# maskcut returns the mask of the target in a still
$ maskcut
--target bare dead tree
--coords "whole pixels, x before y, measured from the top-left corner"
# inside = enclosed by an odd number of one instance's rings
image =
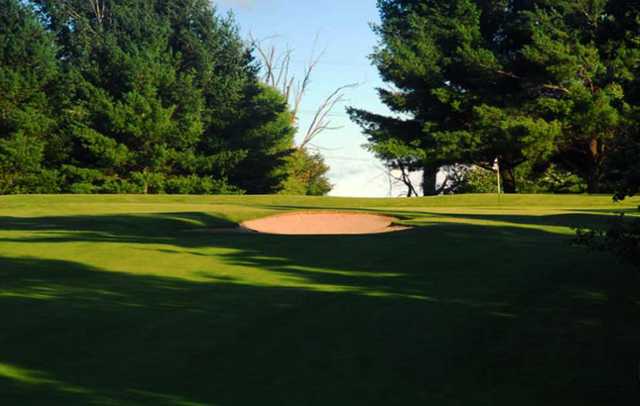
[[[314,51],[304,68],[301,78],[298,78],[291,68],[294,51],[288,47],[283,51],[279,51],[275,45],[264,46],[263,42],[251,37],[251,41],[259,56],[262,64],[262,81],[268,85],[277,89],[282,93],[291,108],[293,126],[299,122],[300,107],[311,83],[311,77],[325,53],[324,50],[318,53]],[[337,130],[342,126],[332,126],[330,118],[332,112],[336,106],[345,101],[346,91],[358,86],[358,83],[351,83],[337,88],[325,98],[315,110],[313,119],[306,130],[298,148],[302,149],[306,147],[319,135],[324,131]],[[312,49],[316,50],[317,37]]]
[[[107,17],[108,10],[106,7],[106,0],[88,0],[84,5],[88,5],[90,11],[95,19],[97,25],[100,26],[102,25]],[[80,11],[74,7],[71,1],[64,1],[60,3],[65,13],[70,17],[74,19],[79,21],[83,19]],[[94,28],[90,24],[86,27],[94,34],[98,34],[97,33]]]
[[[90,4],[91,7],[96,18],[97,23],[100,25],[102,24],[106,15],[106,5],[104,1],[105,0],[89,0]]]
[[[297,112],[295,100],[301,99],[297,94],[305,92],[312,72],[316,64],[313,60],[305,70],[304,78],[301,83],[297,83],[294,75],[290,74],[291,61],[293,54],[293,50],[288,48],[283,52],[279,52],[274,45],[267,47],[262,46],[262,41],[257,40],[251,36],[251,42],[253,46],[259,54],[262,67],[262,81],[268,85],[279,90],[292,107],[295,113]],[[300,87],[294,90],[294,86]]]
[[[389,187],[390,192],[389,193],[391,196],[393,187],[393,183],[400,184],[404,185],[407,189],[405,196],[408,197],[419,196],[416,187],[415,187],[411,178],[411,172],[408,166],[404,163],[400,161],[396,161],[393,165],[388,165],[386,168],[390,184]],[[399,174],[394,173],[394,171],[399,171]]]
[[[341,126],[331,126],[330,114],[336,106],[345,100],[345,91],[359,85],[356,83],[340,86],[327,97],[323,101],[318,107],[315,113],[312,121],[307,130],[299,147],[303,148],[313,141],[319,134],[327,130],[336,130],[341,128]]]

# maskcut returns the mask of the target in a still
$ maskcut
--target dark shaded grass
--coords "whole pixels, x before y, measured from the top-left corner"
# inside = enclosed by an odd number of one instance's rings
[[[621,209],[581,210],[572,209],[568,212],[559,214],[542,214],[538,215],[524,214],[485,214],[467,213],[464,209],[455,208],[444,211],[432,211],[427,208],[420,210],[409,210],[405,209],[399,210],[391,208],[364,208],[351,209],[352,212],[364,212],[391,215],[402,221],[410,222],[417,219],[425,220],[430,217],[468,220],[480,220],[510,223],[514,225],[529,225],[556,226],[576,228],[594,227],[599,228],[608,226],[620,214],[635,214],[639,211],[634,208]],[[278,205],[263,207],[287,212],[294,210],[315,210],[306,206]],[[346,211],[341,207],[326,207],[321,210]],[[526,207],[519,210],[526,210]],[[486,209],[494,211],[496,209]]]

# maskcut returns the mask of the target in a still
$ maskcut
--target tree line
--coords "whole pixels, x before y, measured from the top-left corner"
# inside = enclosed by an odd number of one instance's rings
[[[462,165],[493,170],[498,164],[504,192],[577,192],[630,194],[638,185],[638,114],[640,109],[640,2],[635,0],[377,0],[382,23],[373,27],[380,41],[370,58],[387,86],[378,90],[380,99],[395,114],[386,116],[351,107],[348,112],[368,136],[368,148],[395,170],[422,171],[424,195],[435,194],[436,175],[440,167]]]
[[[327,167],[322,158],[294,145],[295,127],[287,101],[280,91],[258,80],[260,67],[231,17],[220,17],[209,0],[0,0],[0,194],[17,193],[271,193],[326,194],[331,187],[326,178]]]

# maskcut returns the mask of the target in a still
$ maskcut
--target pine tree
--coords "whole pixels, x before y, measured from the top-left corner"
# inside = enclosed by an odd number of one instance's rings
[[[445,1],[379,0],[382,24],[375,28],[381,42],[371,58],[390,88],[380,90],[380,97],[397,116],[385,117],[354,109],[349,111],[368,136],[371,149],[393,166],[403,165],[413,169],[424,167],[429,191],[433,192],[432,179],[435,167],[445,164],[473,164],[489,168],[495,159],[499,160],[505,192],[516,192],[516,169],[522,165],[543,170],[551,164],[580,176],[588,183],[590,192],[601,192],[606,179],[605,167],[611,144],[630,119],[640,93],[636,78],[638,62],[638,3],[618,0],[569,0],[551,1],[461,0]]]
[[[50,132],[55,124],[50,102],[50,91],[58,73],[55,44],[53,38],[44,30],[32,9],[18,0],[0,0],[0,193],[57,192],[55,172],[47,170],[44,164],[45,148]]]
[[[258,84],[255,64],[232,19],[218,17],[207,0],[128,0],[39,0],[40,12],[60,44],[59,56],[64,70],[64,93],[57,102],[60,121],[55,159],[64,176],[65,191],[76,192],[205,193],[246,191],[250,193],[268,193],[278,191],[285,156],[292,147],[292,130],[280,116],[288,114],[285,102]],[[254,170],[246,169],[259,163],[263,166]]]
[[[581,176],[587,182],[589,193],[599,193],[605,191],[606,178],[605,167],[614,140],[625,127],[629,113],[638,102],[636,73],[640,56],[638,30],[639,8],[634,2],[614,1],[571,0],[547,2],[525,14],[531,31],[531,42],[524,48],[523,53],[529,72],[536,72],[529,80],[545,84],[545,91],[535,95],[539,114],[558,119],[562,124],[562,136],[558,141],[558,153],[554,159],[559,165]]]
[[[559,133],[559,123],[530,116],[525,85],[516,80],[519,61],[518,52],[523,44],[514,40],[515,34],[519,35],[517,21],[518,9],[506,3],[468,0],[438,1],[381,0],[378,4],[383,23],[375,29],[381,43],[371,57],[385,82],[391,84],[391,90],[379,89],[381,99],[397,116],[384,117],[355,109],[350,110],[353,119],[362,125],[374,151],[383,158],[391,157],[413,169],[422,168],[424,172],[423,188],[426,195],[435,193],[435,177],[438,167],[449,164],[473,164],[489,168],[499,159],[505,191],[516,192],[514,169],[528,160],[543,160],[554,151],[554,141]]]

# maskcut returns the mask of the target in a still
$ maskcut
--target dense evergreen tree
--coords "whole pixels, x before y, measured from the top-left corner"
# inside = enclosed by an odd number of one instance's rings
[[[322,158],[293,148],[292,112],[281,93],[258,82],[258,68],[231,18],[220,18],[208,0],[0,0],[0,193],[49,192],[125,193],[206,193],[223,192],[323,194],[328,190]],[[498,160],[505,191],[580,191],[585,183],[589,192],[617,191],[619,197],[637,192],[637,119],[640,108],[640,1],[614,0],[378,0],[382,23],[374,29],[381,41],[371,57],[388,87],[378,91],[382,100],[394,113],[391,118],[350,107],[349,112],[368,137],[370,150],[394,169],[424,171],[423,193],[435,194],[435,175],[441,165],[474,165],[488,169]]]
[[[204,193],[225,192],[272,193],[281,190],[289,173],[287,157],[293,152],[293,130],[287,101],[276,91],[261,85],[257,79],[257,67],[232,18],[219,18],[209,0],[36,0],[29,2],[2,0],[0,11],[1,38],[0,103],[0,193],[44,191],[33,180],[49,185],[47,190],[80,193]],[[31,186],[19,186],[29,181]]]
[[[591,192],[602,191],[604,163],[610,149],[608,145],[624,125],[638,94],[636,75],[638,52],[637,32],[638,8],[637,2],[580,0],[576,1],[438,0],[379,0],[382,24],[375,29],[381,42],[371,58],[391,89],[380,89],[381,100],[395,113],[396,117],[385,117],[355,109],[350,110],[353,119],[362,125],[374,151],[386,160],[404,158],[414,169],[425,167],[425,193],[433,192],[432,179],[436,168],[444,164],[463,163],[489,167],[495,159],[499,160],[505,192],[516,192],[516,168],[525,163],[530,168],[546,168],[553,162],[562,169],[572,171],[585,179]]]
[[[534,10],[524,14],[531,31],[531,40],[522,53],[527,63],[527,76],[521,79],[530,82],[544,83],[546,91],[536,95],[538,111],[544,117],[552,117],[562,122],[562,135],[558,140],[558,151],[554,160],[562,167],[579,175],[587,182],[589,193],[605,192],[607,182],[605,170],[607,158],[612,150],[614,139],[623,132],[634,105],[638,104],[636,75],[640,54],[638,47],[638,20],[640,12],[635,1],[618,1],[570,0],[564,1],[543,2]]]
[[[239,115],[233,129],[236,134],[224,148],[242,151],[247,155],[230,174],[230,179],[232,183],[252,193],[262,194],[276,192],[282,190],[282,184],[288,176],[288,166],[287,158],[293,153],[293,144],[294,130],[291,125],[291,113],[284,98],[276,89],[266,86],[253,83],[251,89],[252,94],[238,110]]]
[[[33,11],[18,0],[0,0],[0,194],[31,192],[56,192],[55,172],[47,170],[45,163],[45,148],[52,129],[55,125],[55,117],[50,108],[49,97],[52,86],[58,75],[55,44],[52,36],[44,30]]]
[[[351,108],[351,116],[364,127],[374,151],[381,148],[388,153],[387,146],[400,147],[414,163],[412,169],[423,166],[425,175],[423,187],[426,195],[435,192],[435,175],[439,166],[446,164],[465,163],[491,168],[496,158],[500,161],[505,191],[516,191],[514,169],[527,160],[542,160],[552,152],[559,129],[558,124],[530,117],[527,112],[530,107],[524,93],[524,86],[514,81],[513,72],[519,65],[518,44],[507,33],[519,34],[520,28],[515,19],[516,9],[506,4],[468,0],[439,1],[382,0],[378,2],[383,23],[375,29],[381,41],[372,58],[383,78],[393,89],[379,89],[381,99],[398,117],[384,117]]]

